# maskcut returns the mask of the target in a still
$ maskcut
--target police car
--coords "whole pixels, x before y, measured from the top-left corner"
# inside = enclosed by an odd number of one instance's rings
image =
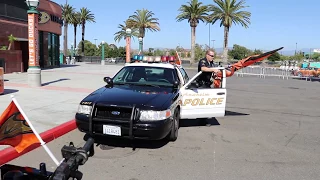
[[[104,77],[105,86],[102,87],[90,94],[81,101],[77,112],[75,116],[77,128],[84,133],[89,133],[92,137],[101,136],[108,136],[124,138],[154,140],[158,140],[166,138],[171,141],[175,141],[178,136],[179,122],[188,119],[219,117],[225,116],[226,96],[226,78],[224,68],[219,68],[223,73],[221,87],[217,88],[198,88],[196,81],[201,72],[198,73],[190,79],[183,66],[161,59],[161,57],[148,57],[146,61],[134,63],[127,63],[112,77]]]

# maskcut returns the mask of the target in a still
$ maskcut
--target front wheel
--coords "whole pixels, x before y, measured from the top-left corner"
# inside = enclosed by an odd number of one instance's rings
[[[180,114],[179,110],[175,110],[173,118],[173,124],[170,132],[168,138],[171,141],[176,141],[178,137],[179,124],[180,118]]]

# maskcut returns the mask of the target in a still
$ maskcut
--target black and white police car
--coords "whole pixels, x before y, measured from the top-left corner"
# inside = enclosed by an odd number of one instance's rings
[[[92,136],[107,136],[136,139],[157,140],[166,138],[174,142],[178,136],[179,122],[185,119],[207,118],[214,117],[221,117],[225,115],[226,99],[226,78],[224,68],[216,68],[223,71],[222,82],[220,88],[198,88],[195,83],[201,72],[198,73],[190,79],[183,66],[179,65],[161,62],[160,57],[153,57],[148,62],[130,63],[125,64],[113,77],[103,77],[106,85],[98,89],[86,97],[81,101],[77,112],[75,116],[77,128],[82,132],[88,133]]]

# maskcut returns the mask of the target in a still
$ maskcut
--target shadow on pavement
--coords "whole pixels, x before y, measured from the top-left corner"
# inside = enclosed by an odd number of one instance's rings
[[[207,126],[216,125],[220,125],[220,124],[216,118],[212,118],[206,119],[208,118],[201,118],[197,119],[184,119],[180,120],[180,127],[185,127],[202,126]]]
[[[307,81],[316,82],[320,82],[320,78],[316,77],[310,77],[312,78],[308,77],[295,77],[291,79],[300,80]]]
[[[116,147],[120,147],[124,148],[131,147],[134,151],[136,148],[151,149],[157,149],[162,147],[166,145],[170,141],[164,140],[153,141],[143,140],[133,140],[127,139],[113,138],[99,137],[95,137],[95,142],[96,146],[98,146],[103,150],[108,150],[112,149]]]
[[[215,118],[200,118],[196,119],[184,119],[180,120],[180,127],[184,127],[201,126],[212,126],[220,125],[219,121]],[[251,114],[237,112],[231,111],[226,111],[225,114],[225,116],[238,116],[249,115]]]
[[[3,95],[8,94],[10,94],[18,92],[20,90],[12,89],[4,89],[4,91]]]
[[[54,81],[47,82],[42,84],[42,86],[44,86],[54,83],[67,80],[71,80],[68,78],[61,78],[63,79],[59,79]]]
[[[66,68],[79,66],[81,65],[71,64],[61,64],[60,67],[50,67],[42,68],[42,70],[57,69],[62,68]]]
[[[227,111],[226,109],[225,114],[225,116],[240,116],[245,115],[249,115],[251,114],[237,112],[231,111]]]

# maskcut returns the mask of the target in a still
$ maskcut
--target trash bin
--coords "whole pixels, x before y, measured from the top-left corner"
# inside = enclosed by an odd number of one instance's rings
[[[0,69],[0,95],[4,93],[4,70],[1,66]]]

